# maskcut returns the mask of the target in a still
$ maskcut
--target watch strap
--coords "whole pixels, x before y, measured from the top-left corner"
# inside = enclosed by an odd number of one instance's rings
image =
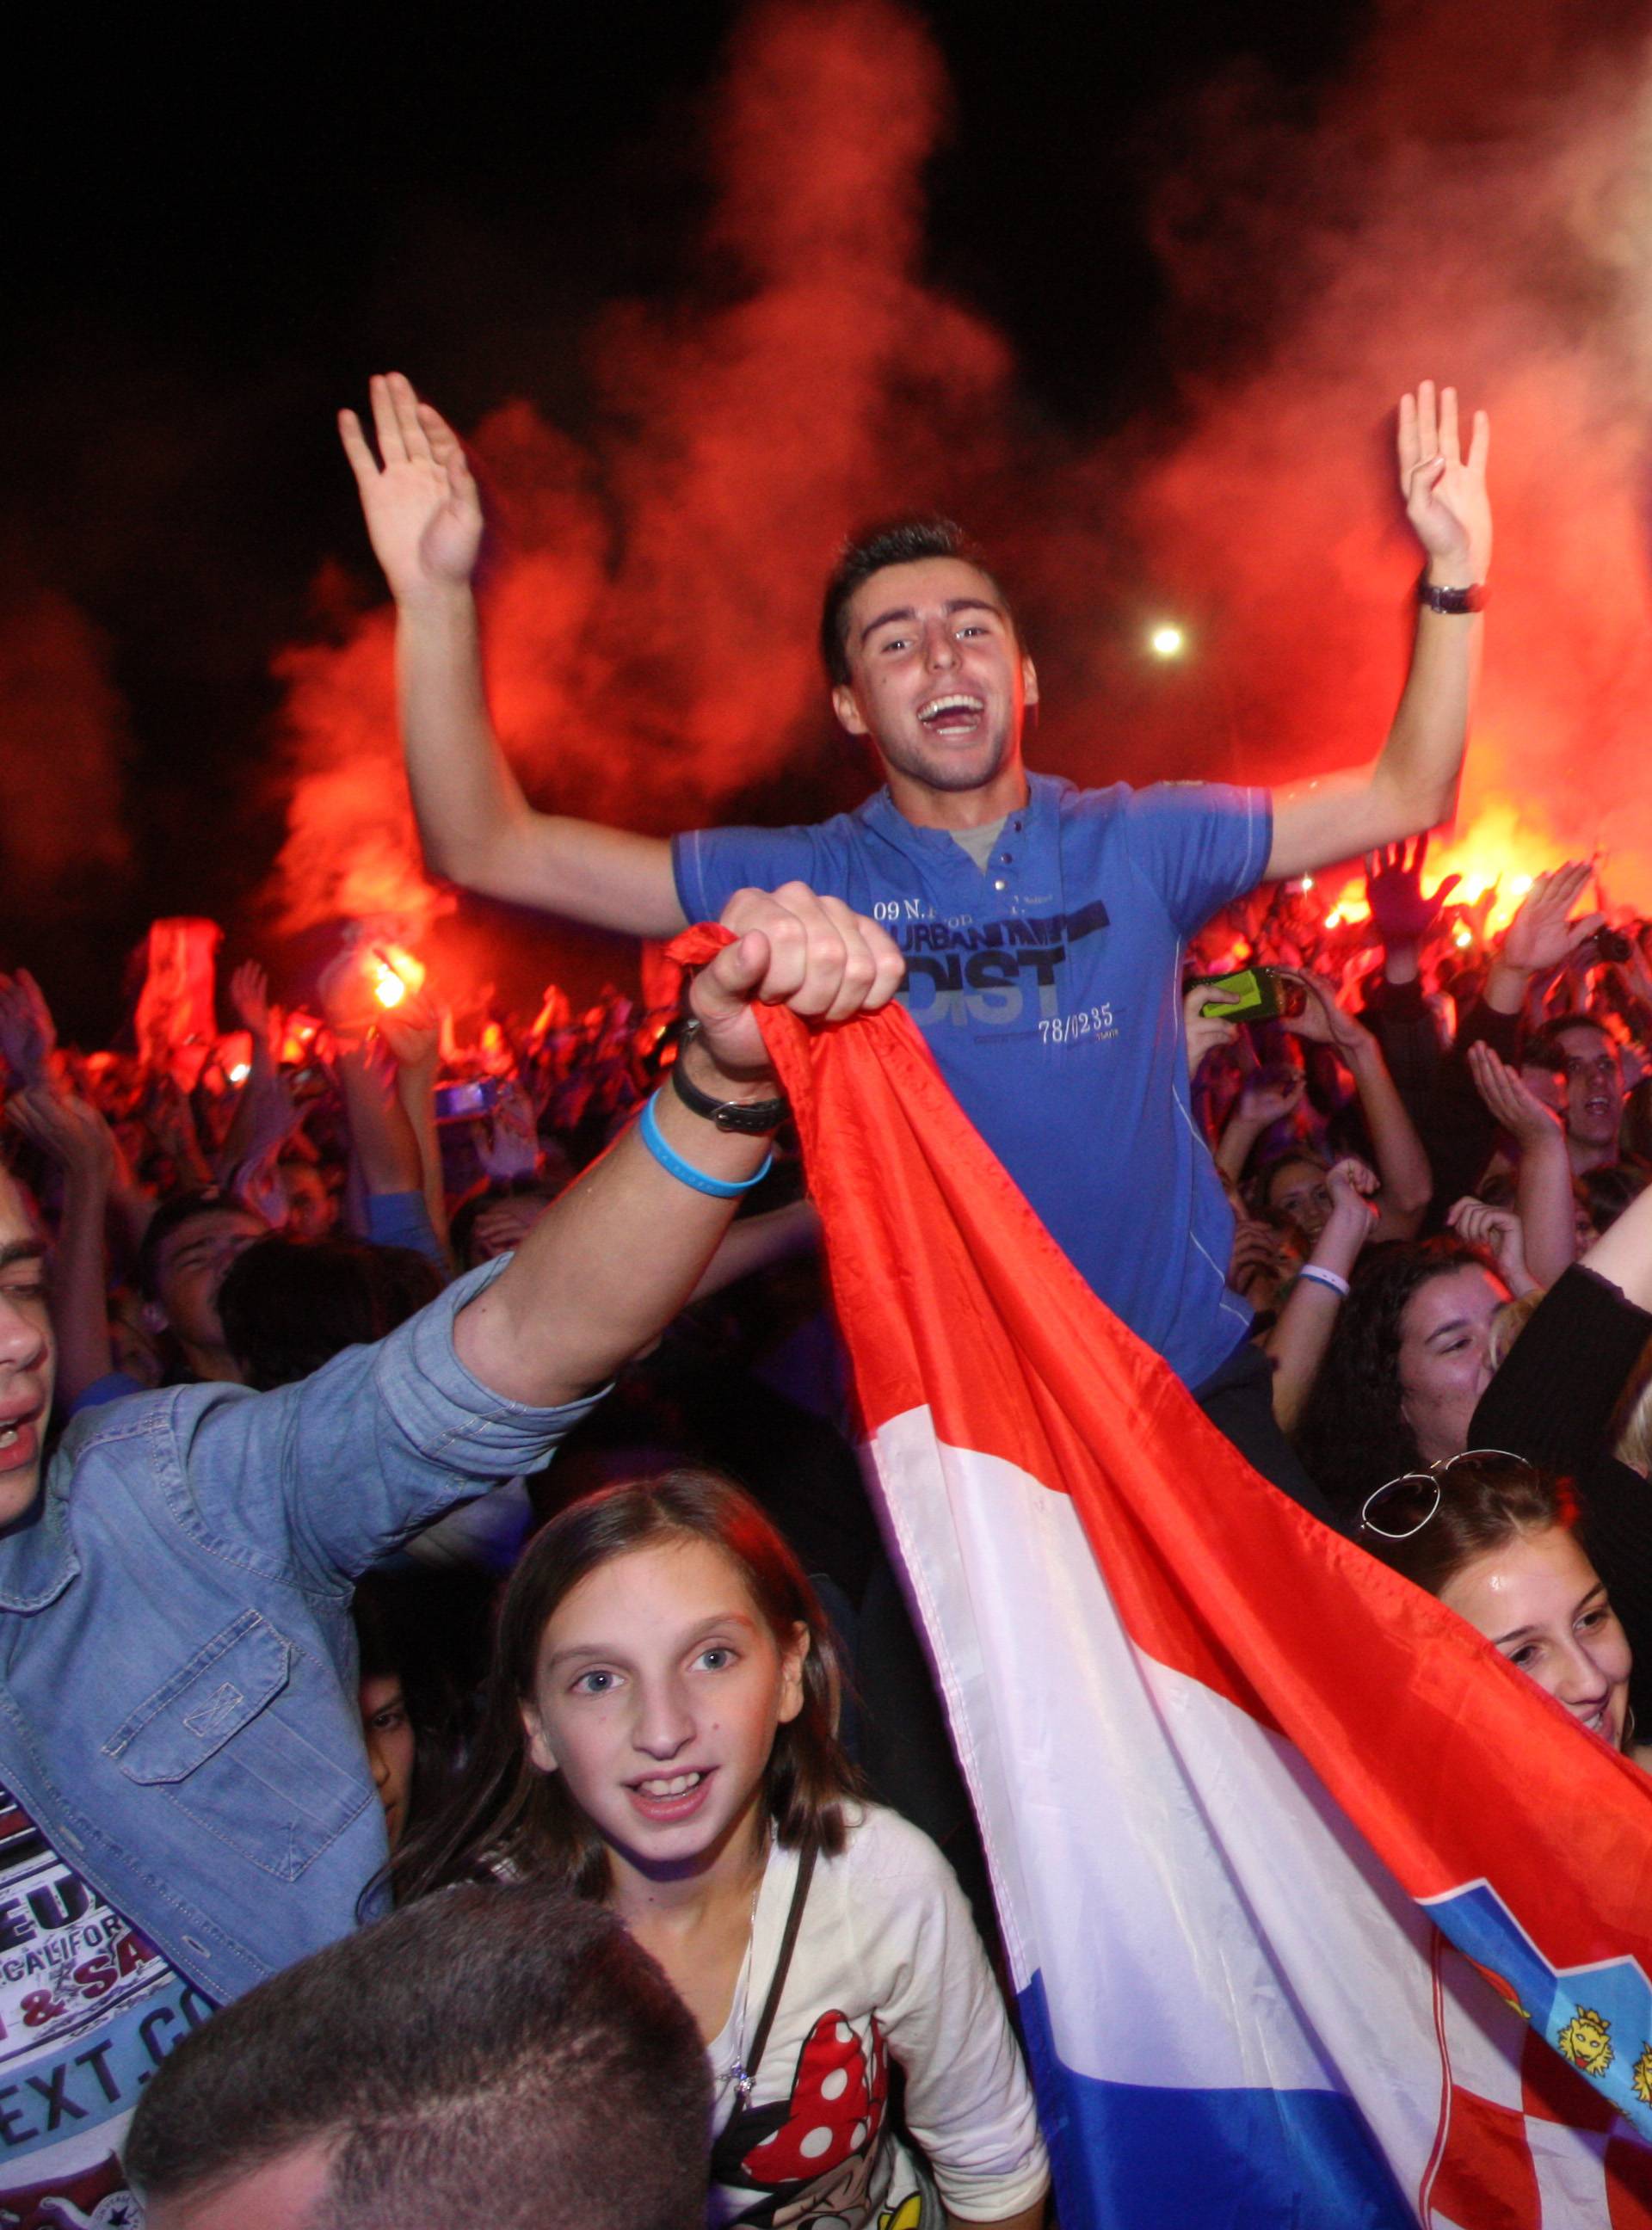
[[[721,1131],[758,1136],[773,1131],[785,1117],[788,1104],[780,1097],[749,1103],[717,1100],[694,1085],[685,1073],[683,1056],[700,1029],[697,1020],[690,1020],[681,1034],[677,1058],[669,1070],[670,1083],[676,1095],[693,1113],[712,1123]]]
[[[1418,581],[1417,597],[1420,604],[1435,613],[1445,616],[1465,616],[1481,612],[1487,607],[1487,592],[1483,583],[1458,587],[1443,587],[1429,583],[1425,568]]]

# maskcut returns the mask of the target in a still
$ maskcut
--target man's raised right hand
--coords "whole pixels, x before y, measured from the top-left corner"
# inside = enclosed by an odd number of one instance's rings
[[[401,604],[449,592],[471,582],[484,526],[480,499],[460,438],[432,407],[421,402],[403,374],[374,375],[370,390],[378,458],[354,411],[339,412],[339,434],[356,480],[371,543],[394,598]]]

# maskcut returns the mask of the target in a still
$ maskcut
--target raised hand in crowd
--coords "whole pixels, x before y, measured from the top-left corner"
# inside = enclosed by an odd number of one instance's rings
[[[418,1154],[426,1217],[437,1249],[444,1259],[448,1241],[448,1220],[435,1100],[443,1034],[443,1015],[427,986],[410,990],[397,1007],[378,1011],[374,1024],[395,1066],[395,1090],[414,1137]]]
[[[1492,1254],[1513,1296],[1518,1299],[1541,1289],[1527,1266],[1520,1215],[1514,1208],[1493,1205],[1474,1198],[1464,1198],[1455,1204],[1448,1215],[1448,1226],[1468,1243],[1483,1248]]]
[[[1492,1117],[1518,1150],[1517,1202],[1525,1265],[1534,1284],[1546,1288],[1572,1262],[1577,1250],[1571,1164],[1563,1119],[1533,1093],[1518,1072],[1485,1042],[1470,1045],[1466,1058],[1476,1089]]]
[[[1339,1250],[1349,1247],[1348,1265],[1374,1234],[1377,1217],[1375,1198],[1381,1183],[1377,1173],[1363,1159],[1352,1155],[1343,1157],[1330,1169],[1326,1180],[1333,1199],[1332,1213],[1324,1231],[1334,1234],[1334,1241],[1322,1250],[1318,1243],[1310,1260],[1328,1264],[1345,1274]]]
[[[373,425],[379,455],[376,459],[356,412],[344,409],[338,418],[341,440],[354,474],[372,547],[397,603],[469,583],[480,552],[484,522],[480,499],[461,442],[432,406],[419,400],[409,381],[399,372],[374,377],[369,384]]]
[[[1573,918],[1571,910],[1582,896],[1591,871],[1589,861],[1571,861],[1539,874],[1505,932],[1493,961],[1484,995],[1487,1005],[1503,1015],[1520,1014],[1533,978],[1544,976],[1562,966],[1605,925],[1604,915],[1593,910]]]
[[[399,1073],[434,1079],[440,1063],[442,1033],[441,1011],[429,990],[423,987],[408,993],[397,1007],[381,1010],[374,1018],[374,1025],[396,1063]]]
[[[1365,856],[1366,897],[1372,928],[1384,948],[1384,974],[1391,984],[1414,981],[1420,969],[1420,946],[1439,925],[1442,907],[1462,879],[1456,873],[1448,875],[1429,896],[1423,893],[1422,878],[1429,838],[1425,833],[1412,840],[1409,851],[1404,841]]]
[[[250,1066],[229,1128],[214,1161],[216,1178],[229,1189],[251,1198],[275,1225],[284,1220],[285,1201],[275,1170],[276,1158],[300,1118],[288,1080],[276,1066],[273,1043],[274,1020],[265,971],[256,961],[247,961],[236,969],[230,981],[230,1002],[251,1040]]]
[[[1234,1241],[1228,1272],[1228,1284],[1261,1315],[1271,1309],[1287,1273],[1281,1236],[1275,1226],[1265,1220],[1241,1215],[1236,1217]]]
[[[115,1170],[118,1152],[113,1135],[103,1116],[85,1099],[38,1084],[14,1092],[6,1102],[5,1116],[69,1178],[110,1186]]]
[[[666,841],[531,809],[494,731],[483,681],[479,630],[471,588],[485,523],[478,491],[458,435],[401,373],[373,378],[370,396],[377,457],[354,411],[339,413],[339,429],[361,498],[369,535],[397,608],[397,656],[403,739],[414,805],[427,858],[444,875],[500,899],[546,906],[591,924],[649,937],[671,935],[685,925]]]
[[[0,976],[0,1054],[14,1086],[29,1087],[49,1083],[56,1045],[56,1031],[48,1007],[37,983],[27,969],[19,968],[13,976]]]
[[[380,1025],[386,1010],[376,1003],[367,981],[360,944],[352,942],[323,970],[318,987],[326,1021],[335,1041],[334,1068],[344,1102],[350,1150],[345,1215],[351,1228],[378,1243],[410,1245],[430,1255],[441,1250],[425,1205],[425,1172],[418,1136],[387,1064]]]
[[[1328,1044],[1352,1067],[1365,1047],[1375,1044],[1371,1032],[1356,1018],[1338,1005],[1335,987],[1327,980],[1300,969],[1281,970],[1300,983],[1308,996],[1300,1015],[1281,1017],[1283,1028],[1307,1041]]]
[[[261,1047],[267,1054],[270,1051],[274,1015],[268,995],[268,977],[262,966],[254,959],[240,964],[230,977],[229,997],[232,1009],[251,1036],[255,1064]]]
[[[1237,1024],[1223,1019],[1221,1013],[1207,1016],[1203,1009],[1211,1002],[1211,987],[1207,983],[1195,983],[1185,992],[1184,1002],[1184,1030],[1189,1077],[1196,1076],[1209,1054],[1233,1044],[1237,1034]]]
[[[1303,1040],[1329,1045],[1349,1068],[1360,1102],[1381,1182],[1378,1207],[1378,1235],[1384,1239],[1411,1237],[1418,1230],[1433,1190],[1433,1176],[1423,1142],[1393,1081],[1377,1038],[1365,1025],[1338,1005],[1332,984],[1304,971],[1291,971],[1308,993],[1302,1014],[1284,1019],[1283,1027]]]
[[[512,1401],[545,1404],[600,1385],[618,1357],[637,1353],[687,1299],[730,1219],[727,1201],[700,1197],[655,1160],[640,1124],[629,1126],[599,1166],[604,1174],[567,1189],[540,1220],[496,1283],[472,1300],[455,1320],[455,1350],[482,1382]],[[693,977],[687,1002],[700,1027],[691,1052],[700,1088],[723,1100],[768,1101],[776,1087],[755,1006],[784,1004],[809,1021],[835,1022],[886,1006],[904,978],[906,961],[887,932],[841,902],[789,883],[772,893],[742,890],[723,908],[722,921],[736,938]],[[657,1125],[672,1152],[722,1181],[750,1177],[764,1155],[761,1143],[705,1122],[670,1092],[656,1099]],[[705,1234],[703,1253],[684,1277],[696,1231]],[[669,1215],[670,1256],[661,1260],[661,1218]]]
[[[71,1408],[87,1389],[112,1372],[114,1361],[109,1328],[106,1219],[119,1156],[114,1138],[101,1113],[82,1099],[61,1094],[42,1082],[15,1092],[6,1102],[5,1118],[62,1173],[64,1191],[50,1291],[50,1310],[58,1344],[58,1382],[62,1400]]]
[[[213,1172],[203,1151],[199,1134],[187,1096],[175,1077],[165,1068],[151,1067],[143,1107],[144,1119],[157,1150],[171,1167],[177,1184],[185,1188],[203,1188],[214,1182]]]
[[[539,1165],[541,1152],[533,1105],[526,1087],[513,1080],[502,1085],[496,1105],[487,1118],[473,1125],[478,1161],[489,1177],[506,1180],[532,1174]]]
[[[1237,1183],[1258,1138],[1274,1124],[1294,1115],[1303,1100],[1307,1080],[1300,1072],[1271,1067],[1255,1070],[1245,1081],[1215,1153],[1218,1169]]]
[[[1487,484],[1490,420],[1483,409],[1474,413],[1468,452],[1462,451],[1457,390],[1425,381],[1400,402],[1397,441],[1400,485],[1409,520],[1433,567],[1452,574],[1459,585],[1485,581],[1492,552],[1492,519]]]
[[[1333,1205],[1262,1345],[1274,1364],[1273,1398],[1275,1417],[1286,1430],[1294,1428],[1332,1339],[1356,1260],[1377,1227],[1378,1175],[1358,1157],[1345,1157],[1333,1166],[1325,1178]]]

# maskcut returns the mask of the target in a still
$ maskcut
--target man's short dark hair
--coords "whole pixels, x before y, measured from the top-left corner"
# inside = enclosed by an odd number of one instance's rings
[[[1573,1012],[1552,1017],[1529,1035],[1520,1051],[1519,1066],[1564,1072],[1567,1057],[1561,1039],[1565,1033],[1584,1028],[1597,1032],[1616,1049],[1617,1041],[1601,1020],[1585,1012]]]
[[[262,1392],[306,1377],[347,1346],[376,1343],[438,1295],[443,1281],[429,1260],[412,1249],[379,1246],[346,1236],[301,1241],[274,1233],[244,1249],[228,1271],[217,1299],[226,1344],[243,1371],[245,1383]]]
[[[971,564],[987,576],[1003,597],[1004,594],[983,552],[954,521],[937,516],[890,521],[865,528],[844,544],[829,578],[823,599],[820,633],[820,652],[829,682],[835,686],[847,685],[851,678],[847,654],[847,605],[857,590],[870,576],[890,566],[937,558],[954,558]]]
[[[145,1299],[156,1301],[162,1251],[167,1241],[184,1226],[199,1217],[229,1212],[242,1214],[265,1226],[265,1219],[242,1197],[225,1187],[211,1185],[174,1196],[158,1207],[145,1228],[139,1246],[137,1271],[139,1287]]]
[[[126,2148],[126,2171],[148,2203],[225,2188],[304,2147],[323,2145],[330,2156],[325,2197],[314,2213],[332,2230],[429,2230],[433,2224],[529,2230],[700,2230],[707,2201],[712,2084],[696,2024],[660,1969],[606,1908],[546,1885],[460,1885],[415,1904],[305,1960],[251,1991],[183,2041],[154,2076],[139,2104]]]

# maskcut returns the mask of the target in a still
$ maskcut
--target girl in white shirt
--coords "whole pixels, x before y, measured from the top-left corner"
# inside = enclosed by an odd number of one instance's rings
[[[916,1828],[862,1799],[835,1737],[839,1678],[830,1632],[797,1560],[756,1506],[725,1479],[687,1469],[584,1498],[552,1520],[529,1547],[507,1589],[477,1755],[452,1804],[397,1853],[396,1879],[404,1897],[480,1872],[557,1877],[612,1905],[663,1968],[700,2022],[717,2090],[711,2220],[806,2230],[937,2230],[960,2221],[1032,2230],[1043,2221],[1049,2170],[1020,2056],[965,1903],[942,1856]],[[887,2105],[890,2060],[903,2069],[906,2144]]]

